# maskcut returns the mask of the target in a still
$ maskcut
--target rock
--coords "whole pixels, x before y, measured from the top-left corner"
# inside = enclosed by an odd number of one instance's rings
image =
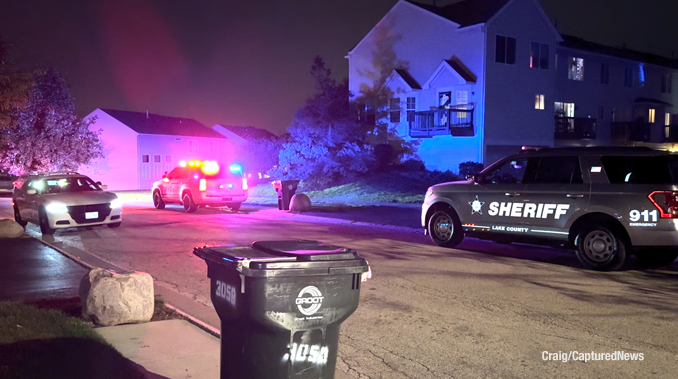
[[[24,234],[24,228],[20,224],[15,221],[11,219],[2,219],[0,222],[0,238],[21,238]]]
[[[311,210],[311,202],[308,196],[302,193],[292,195],[290,202],[290,211],[297,212],[306,212]]]
[[[148,273],[138,272],[119,274],[99,268],[94,268],[85,275],[81,281],[79,291],[82,307],[83,317],[103,326],[109,326],[130,323],[148,322],[152,318],[154,310],[154,298],[153,279]]]

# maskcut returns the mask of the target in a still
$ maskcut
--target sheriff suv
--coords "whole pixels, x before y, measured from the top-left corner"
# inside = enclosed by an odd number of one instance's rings
[[[179,167],[174,168],[171,172],[165,174],[162,179],[153,183],[152,194],[155,209],[164,209],[167,203],[181,204],[186,212],[190,213],[194,212],[200,207],[227,207],[236,212],[240,209],[241,203],[247,200],[248,194],[248,184],[239,165],[230,165],[227,170],[222,169],[216,161],[191,161],[187,162],[181,161]]]
[[[438,246],[455,247],[466,236],[488,239],[503,243],[523,242],[573,247],[580,262],[587,268],[599,270],[618,270],[624,265],[631,254],[635,254],[638,260],[647,265],[662,265],[672,263],[678,255],[678,155],[640,147],[590,147],[586,148],[557,148],[529,149],[501,159],[465,181],[438,184],[428,188],[422,208],[421,221],[426,233]]]
[[[122,221],[122,203],[116,194],[102,190],[101,183],[95,182],[90,178],[75,172],[53,172],[33,175],[23,175],[14,182],[13,201],[14,216],[16,221],[25,226],[27,222],[37,224],[44,235],[53,234],[56,229],[88,226],[106,225],[112,228],[120,226]]]

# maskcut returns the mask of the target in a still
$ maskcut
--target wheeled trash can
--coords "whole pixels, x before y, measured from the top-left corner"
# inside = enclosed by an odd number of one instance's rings
[[[258,241],[249,246],[208,246],[195,248],[193,253],[206,261],[211,282],[211,299],[221,321],[221,379],[334,379],[340,324],[350,316],[358,307],[362,275],[369,270],[368,262],[354,250],[307,240],[286,241]]]

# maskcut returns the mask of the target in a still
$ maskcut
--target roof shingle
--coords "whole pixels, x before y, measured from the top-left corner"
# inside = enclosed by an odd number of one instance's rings
[[[191,137],[226,138],[217,132],[193,119],[172,117],[148,113],[126,111],[106,109],[101,110],[130,128],[140,134],[169,135]]]

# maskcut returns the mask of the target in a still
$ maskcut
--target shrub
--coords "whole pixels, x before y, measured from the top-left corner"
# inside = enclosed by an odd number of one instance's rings
[[[483,164],[475,162],[469,161],[467,162],[460,163],[459,168],[459,176],[463,178],[465,178],[469,175],[476,175],[484,168]]]
[[[409,159],[398,165],[398,167],[399,171],[410,172],[426,171],[425,165],[424,162],[418,159]]]

